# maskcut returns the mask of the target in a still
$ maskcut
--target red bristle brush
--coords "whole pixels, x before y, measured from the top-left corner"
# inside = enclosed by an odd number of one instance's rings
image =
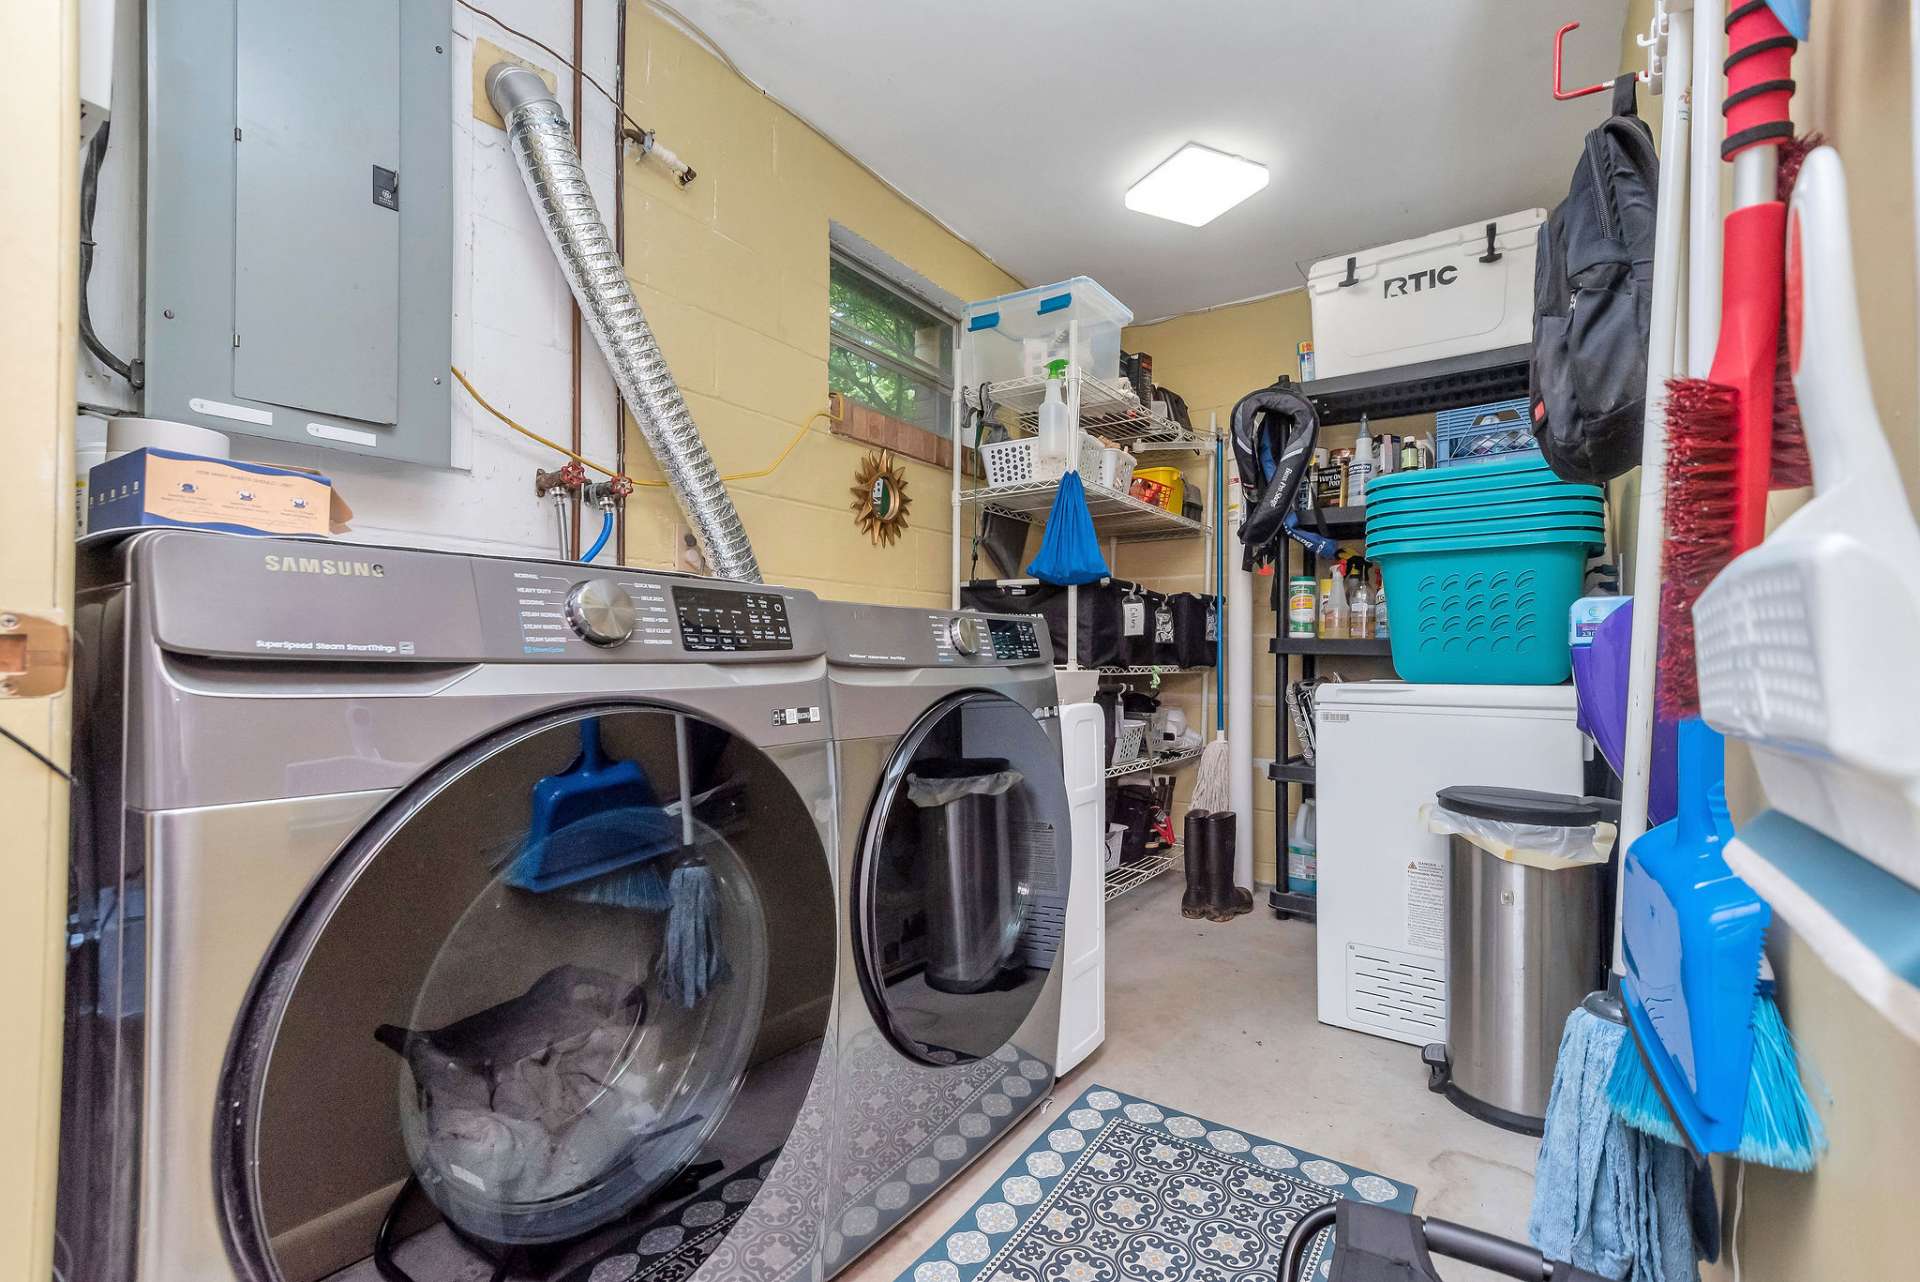
[[[1799,405],[1794,385],[1788,342],[1787,327],[1783,322],[1778,340],[1773,397],[1773,427],[1771,443],[1771,486],[1775,490],[1805,487],[1812,484],[1812,466],[1800,417]],[[1798,137],[1779,147],[1776,197],[1783,205],[1789,202],[1802,165],[1811,152],[1826,142],[1823,135],[1816,133]]]
[[[1781,336],[1786,206],[1779,196],[1781,150],[1793,140],[1788,108],[1795,84],[1789,75],[1796,42],[1763,0],[1748,0],[1727,14],[1727,91],[1722,109],[1728,125],[1721,158],[1734,164],[1734,206],[1724,221],[1721,328],[1708,378],[1670,380],[1667,410],[1667,541],[1661,617],[1662,643],[1658,664],[1658,700],[1663,714],[1676,718],[1699,714],[1692,608],[1700,593],[1733,557],[1761,542],[1773,469],[1776,382]],[[1788,434],[1798,436],[1797,409]]]

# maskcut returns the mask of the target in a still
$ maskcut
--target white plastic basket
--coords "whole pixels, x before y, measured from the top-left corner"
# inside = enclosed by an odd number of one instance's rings
[[[1115,766],[1138,760],[1143,754],[1146,726],[1143,720],[1124,717],[1120,722],[1116,737],[1113,760]]]
[[[1099,479],[1099,485],[1124,494],[1128,490],[1137,460],[1130,451],[1115,447],[1102,449]]]
[[[982,446],[979,451],[986,474],[987,488],[995,489],[1037,482],[1057,482],[1061,476],[1057,462],[1044,465],[1036,461],[1038,441],[1037,437],[1025,437]],[[1092,437],[1082,432],[1077,434],[1079,445],[1078,469],[1084,485],[1102,485],[1103,448]]]

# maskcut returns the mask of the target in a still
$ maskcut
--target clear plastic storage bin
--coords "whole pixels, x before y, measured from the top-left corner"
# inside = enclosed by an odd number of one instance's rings
[[[1078,276],[1069,280],[968,304],[963,349],[963,382],[970,386],[1029,378],[1045,378],[1049,361],[1065,358],[1071,364],[1068,373],[1118,383],[1122,328],[1133,321],[1133,313],[1090,277]]]

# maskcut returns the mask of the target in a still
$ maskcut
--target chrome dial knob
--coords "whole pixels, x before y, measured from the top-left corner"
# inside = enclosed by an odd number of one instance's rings
[[[955,651],[964,656],[973,656],[979,653],[984,643],[986,629],[980,620],[971,616],[961,615],[950,619],[947,626],[947,636],[949,643]]]
[[[574,585],[567,595],[565,609],[567,621],[583,639],[597,646],[610,647],[622,644],[631,637],[636,621],[636,611],[631,595],[609,578],[594,578]]]

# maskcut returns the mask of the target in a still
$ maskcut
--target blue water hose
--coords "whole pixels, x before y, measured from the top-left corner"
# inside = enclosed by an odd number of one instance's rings
[[[595,560],[609,541],[615,525],[614,512],[607,508],[603,513],[603,523],[597,536],[580,561],[589,563]]]

